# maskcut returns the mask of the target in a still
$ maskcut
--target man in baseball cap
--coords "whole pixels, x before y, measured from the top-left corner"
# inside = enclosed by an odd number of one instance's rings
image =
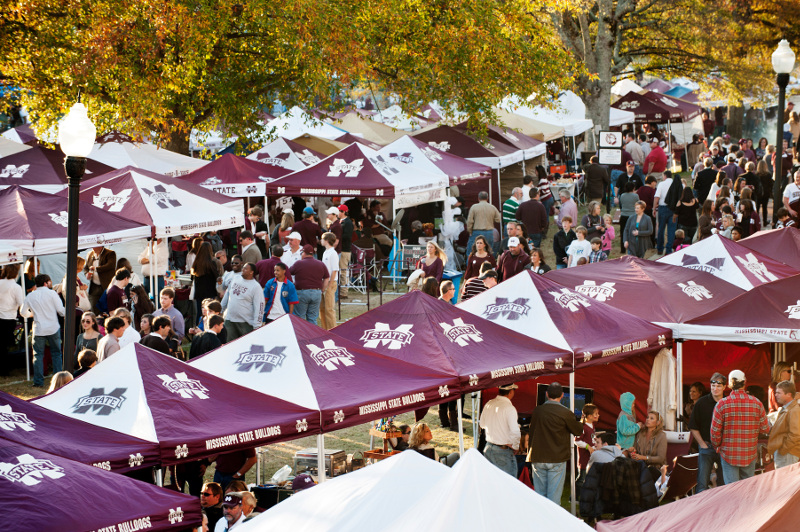
[[[315,249],[321,236],[322,232],[319,224],[314,221],[313,217],[316,213],[312,207],[309,206],[304,208],[301,220],[296,222],[292,227],[292,231],[300,234],[301,238],[301,245],[311,244]]]
[[[214,532],[224,532],[233,530],[234,528],[238,529],[240,523],[244,522],[245,518],[242,506],[242,494],[239,492],[231,492],[226,494],[222,502],[224,519],[220,519],[217,523]]]
[[[500,387],[497,396],[486,403],[480,417],[480,427],[485,429],[487,443],[484,452],[485,458],[500,469],[517,478],[517,464],[515,456],[515,452],[519,447],[521,437],[519,424],[517,420],[518,414],[511,401],[518,386],[514,384],[509,384]]]
[[[284,254],[282,257],[282,262],[288,266],[289,268],[301,259],[302,253],[301,243],[302,239],[301,235],[297,231],[292,231],[287,237],[287,244],[284,248]]]
[[[713,414],[710,437],[712,445],[717,448],[722,459],[722,468],[725,485],[753,476],[757,457],[757,448],[759,434],[768,435],[770,429],[763,403],[745,391],[746,378],[742,370],[732,370],[728,377],[728,384],[732,391],[729,396],[722,399],[717,403]]]
[[[326,209],[328,231],[334,234],[338,242],[335,248],[337,254],[340,253],[340,244],[342,236],[342,226],[339,217],[340,209],[334,206]]]
[[[319,315],[322,292],[326,290],[330,277],[328,269],[322,261],[317,260],[314,256],[314,248],[306,243],[302,250],[302,258],[293,265],[290,270],[297,291],[298,301],[294,308],[295,315],[311,323],[316,324]]]
[[[508,239],[508,249],[500,257],[497,262],[497,271],[501,281],[506,280],[523,271],[525,267],[530,261],[528,254],[524,252],[523,247],[520,242],[519,238],[515,236]]]

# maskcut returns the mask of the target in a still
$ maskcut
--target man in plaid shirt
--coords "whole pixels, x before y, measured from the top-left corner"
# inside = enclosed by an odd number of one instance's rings
[[[732,391],[729,396],[720,400],[715,407],[711,428],[711,441],[722,457],[722,469],[726,485],[753,476],[757,457],[757,443],[759,434],[768,434],[770,429],[764,408],[760,401],[745,392],[745,374],[739,370],[734,370],[729,375],[729,385]]]

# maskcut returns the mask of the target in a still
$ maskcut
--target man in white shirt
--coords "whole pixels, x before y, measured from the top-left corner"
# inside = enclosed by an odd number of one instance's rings
[[[322,235],[322,244],[325,249],[321,260],[328,270],[330,277],[328,284],[322,295],[320,311],[321,326],[328,331],[336,326],[336,320],[334,308],[335,296],[337,289],[337,283],[339,272],[339,257],[335,249],[337,242],[336,236],[331,232],[327,232]]]
[[[800,169],[794,175],[794,182],[785,187],[783,195],[783,204],[789,212],[790,216],[796,219],[798,218],[798,211],[789,206],[800,200]]]
[[[19,312],[23,318],[34,317],[33,331],[34,371],[33,387],[44,387],[44,358],[46,345],[50,346],[54,374],[62,370],[62,359],[60,325],[58,321],[58,316],[65,317],[65,308],[58,295],[52,289],[52,282],[49,276],[45,274],[40,274],[35,277],[36,289],[26,297]]]
[[[517,419],[517,412],[511,401],[514,396],[514,390],[519,387],[515,384],[510,384],[499,387],[498,396],[486,403],[480,417],[480,427],[485,429],[487,443],[483,453],[486,459],[502,470],[516,478],[518,468],[515,453],[519,446],[521,433]]]
[[[300,245],[302,238],[298,232],[294,231],[287,236],[287,244],[284,248],[284,254],[281,258],[283,263],[287,265],[287,268],[290,268],[302,258],[302,249]]]
[[[625,150],[630,154],[633,161],[638,168],[635,170],[639,171],[644,165],[645,156],[640,146],[636,141],[634,133],[628,133],[626,140]]]
[[[118,308],[110,314],[113,317],[118,317],[123,319],[125,323],[125,329],[119,341],[120,349],[130,344],[139,342],[141,338],[140,334],[136,330],[132,325],[133,318],[131,314],[127,309],[122,308]]]
[[[226,494],[222,502],[223,510],[223,518],[217,521],[214,532],[227,532],[233,530],[238,530],[240,523],[244,522],[246,517],[243,511],[241,492],[231,492]]]
[[[649,155],[651,149],[649,141],[647,139],[647,134],[641,133],[638,137],[639,145],[645,158]]]
[[[654,198],[654,204],[653,211],[657,219],[656,228],[656,235],[657,253],[660,255],[665,255],[672,252],[672,245],[677,225],[674,216],[674,212],[672,206],[667,205],[666,200],[673,181],[672,173],[668,170],[663,172],[664,178],[657,186]],[[664,236],[664,230],[667,229],[667,237],[665,243]]]
[[[234,255],[231,259],[231,271],[225,273],[222,278],[217,280],[217,291],[220,297],[224,296],[227,289],[234,280],[241,277],[241,272],[243,263],[241,255]]]
[[[138,257],[138,263],[142,265],[142,275],[144,279],[143,285],[148,293],[150,293],[151,280],[150,279],[153,274],[157,277],[156,285],[158,292],[165,287],[164,274],[169,268],[169,251],[167,242],[162,237],[156,240],[148,242],[146,248],[142,251]]]

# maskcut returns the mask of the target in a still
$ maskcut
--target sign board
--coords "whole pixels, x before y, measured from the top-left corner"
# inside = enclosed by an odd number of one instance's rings
[[[600,148],[598,151],[598,156],[599,164],[608,165],[618,165],[622,163],[622,149]]]
[[[600,148],[616,148],[618,149],[623,147],[623,137],[621,132],[613,131],[600,131],[598,139],[598,143]]]
[[[403,268],[414,269],[420,259],[426,256],[427,252],[426,245],[405,245],[402,249],[402,260]]]

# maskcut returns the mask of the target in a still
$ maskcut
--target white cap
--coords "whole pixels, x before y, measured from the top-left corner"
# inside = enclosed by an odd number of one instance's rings
[[[745,375],[741,370],[734,370],[729,373],[729,374],[728,378],[729,382],[734,381],[734,380],[742,382],[746,380]]]
[[[286,208],[284,209],[283,209],[282,213],[287,214],[294,214],[294,212],[292,208]]]
[[[339,210],[337,207],[333,206],[329,208],[325,211],[325,213],[331,215],[338,215],[339,211]]]
[[[510,237],[508,241],[508,246],[509,248],[519,246],[520,242],[518,237]]]
[[[517,384],[512,383],[510,384],[499,386],[500,391],[501,390],[508,391],[512,390],[517,389],[519,388]]]
[[[294,231],[288,235],[287,239],[292,240],[290,239],[302,240],[302,238],[300,234],[298,232]]]

